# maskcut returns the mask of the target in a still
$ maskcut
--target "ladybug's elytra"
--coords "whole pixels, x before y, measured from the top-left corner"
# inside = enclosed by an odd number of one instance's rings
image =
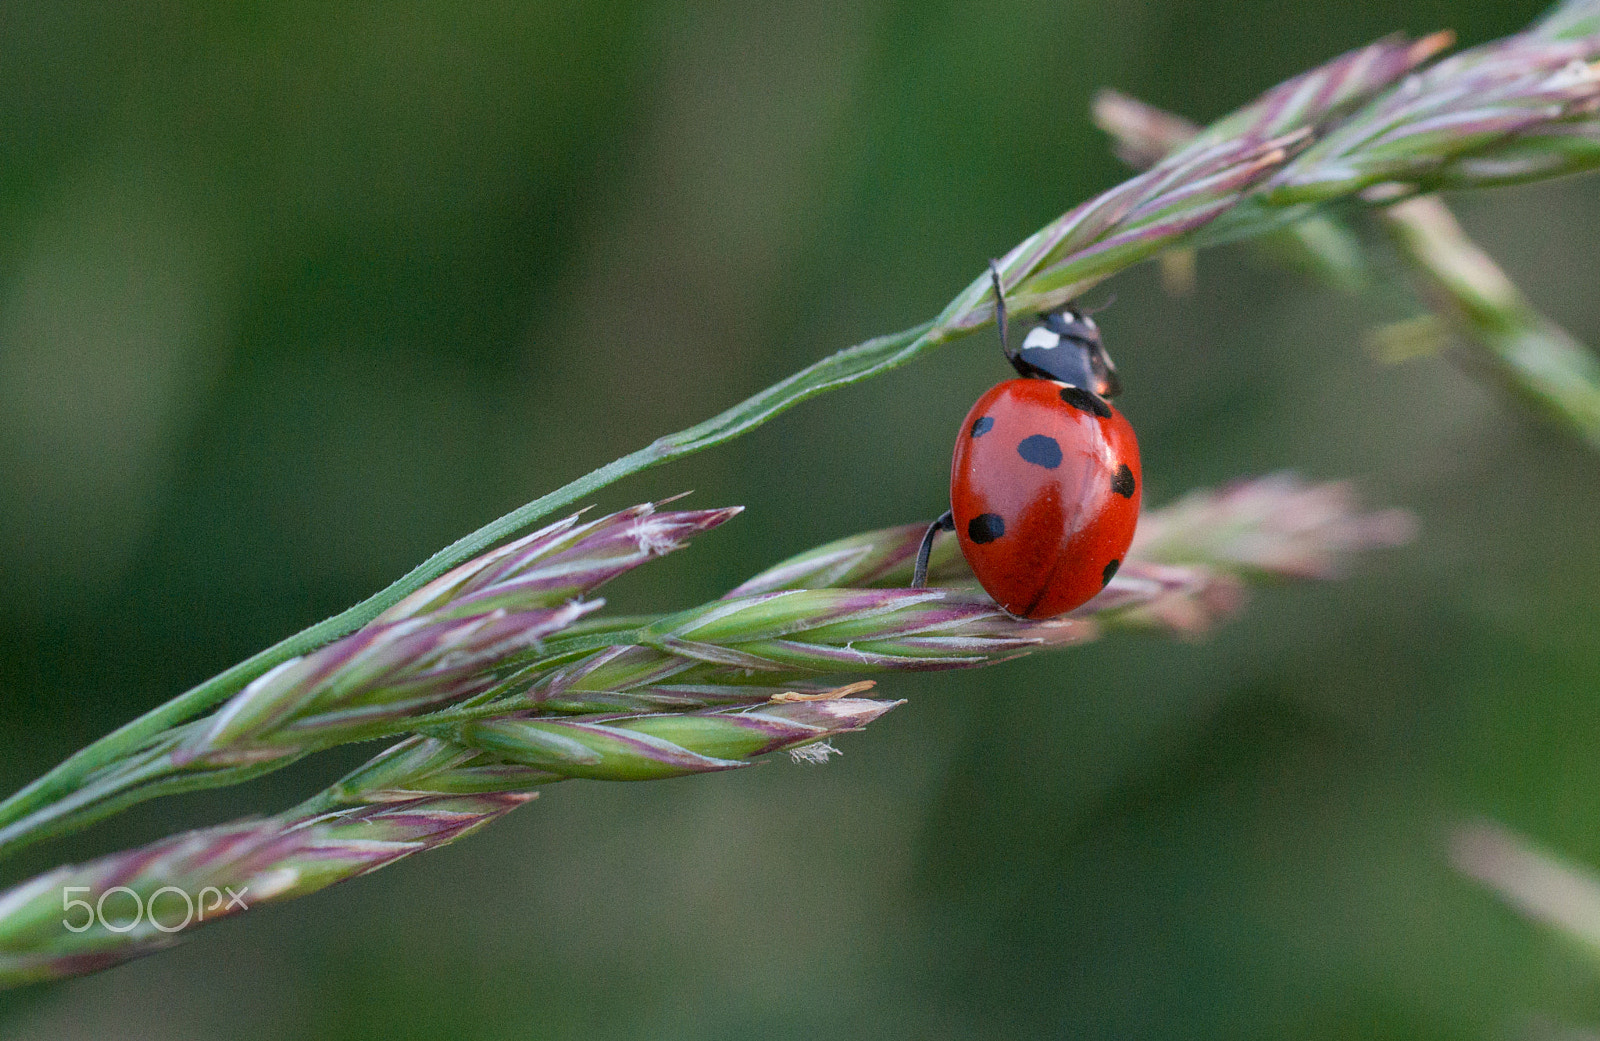
[[[951,474],[951,509],[930,527],[918,555],[913,586],[925,584],[927,559],[936,532],[954,530],[966,560],[984,589],[1011,615],[1033,619],[1053,617],[1086,602],[1111,581],[1132,541],[1140,506],[1142,479],[1137,441],[1131,425],[1108,401],[1121,387],[1092,318],[1070,307],[1044,315],[1014,352],[1006,342],[1005,312],[998,271],[992,267],[1002,348],[1021,378],[1001,382],[982,396],[964,420],[956,441]]]

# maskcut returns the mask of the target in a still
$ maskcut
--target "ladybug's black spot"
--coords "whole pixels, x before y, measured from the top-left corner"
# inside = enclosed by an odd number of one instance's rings
[[[969,538],[975,543],[986,544],[1004,535],[1005,531],[1005,523],[999,515],[991,513],[985,513],[974,518],[969,522],[968,529]]]
[[[1111,478],[1111,488],[1113,492],[1131,500],[1136,488],[1135,479],[1130,467],[1123,463]]]
[[[1104,568],[1102,574],[1102,586],[1108,585],[1119,569],[1121,563],[1120,559],[1113,559]]]
[[[976,420],[972,425],[970,431],[970,437],[976,438],[982,435],[992,428],[994,422],[992,417],[988,416],[983,416]]]
[[[1067,404],[1081,411],[1093,414],[1101,418],[1110,418],[1113,414],[1110,405],[1098,395],[1078,387],[1066,386],[1060,392],[1060,397]]]
[[[1023,439],[1017,446],[1017,452],[1022,459],[1030,463],[1049,469],[1055,469],[1062,462],[1062,452],[1058,443],[1052,437],[1036,434]]]

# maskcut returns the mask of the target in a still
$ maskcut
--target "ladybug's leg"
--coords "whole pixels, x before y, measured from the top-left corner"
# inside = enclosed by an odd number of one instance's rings
[[[947,511],[930,525],[922,539],[916,559],[911,586],[913,589],[926,587],[929,559],[935,535],[941,531],[954,531],[953,512]]]
[[[996,314],[999,333],[1003,352],[1009,359],[1010,355],[1007,337],[1007,313],[997,260],[991,259],[990,264],[990,269],[996,302]]]

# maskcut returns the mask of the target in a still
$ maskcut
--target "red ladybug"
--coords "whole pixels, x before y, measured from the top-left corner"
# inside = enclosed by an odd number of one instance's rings
[[[1121,388],[1094,321],[1071,307],[1044,315],[1015,352],[1006,343],[1004,304],[996,271],[995,282],[1002,347],[1021,377],[992,387],[969,412],[957,437],[951,472],[951,510],[931,525],[918,556],[914,585],[925,583],[927,557],[936,531],[955,530],[963,554],[983,588],[1010,614],[1031,619],[1050,618],[1085,603],[1112,580],[1131,542],[1139,513],[1142,479],[1137,441],[1131,425],[1107,400]]]

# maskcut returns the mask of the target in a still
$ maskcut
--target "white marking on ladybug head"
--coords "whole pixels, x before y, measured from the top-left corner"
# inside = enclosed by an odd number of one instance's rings
[[[1044,326],[1035,326],[1028,334],[1022,344],[1022,350],[1039,349],[1047,350],[1059,347],[1063,338],[1057,333]]]

